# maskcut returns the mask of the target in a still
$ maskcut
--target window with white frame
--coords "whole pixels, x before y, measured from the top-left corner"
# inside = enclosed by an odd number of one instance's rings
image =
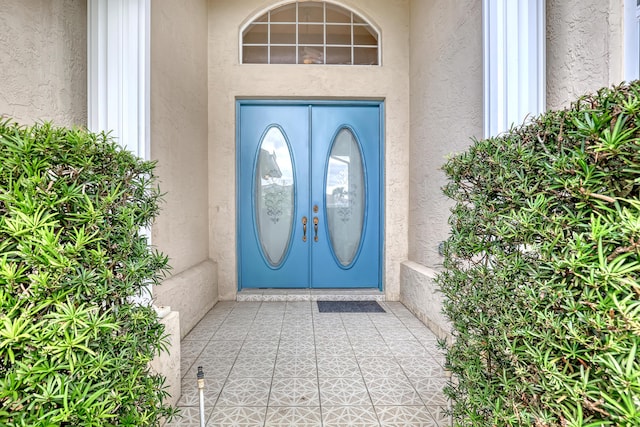
[[[628,81],[635,80],[640,78],[640,0],[625,0],[624,5],[624,55],[625,69],[624,78]]]
[[[241,52],[241,62],[245,64],[326,64],[359,65],[379,65],[379,32],[361,16],[339,5],[327,2],[311,1],[296,1],[272,9],[254,19],[242,29]]]

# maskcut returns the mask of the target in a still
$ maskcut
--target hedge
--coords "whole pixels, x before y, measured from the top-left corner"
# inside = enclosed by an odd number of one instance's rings
[[[167,268],[167,257],[149,248],[143,231],[159,211],[160,194],[153,174],[155,163],[142,161],[120,147],[106,134],[94,134],[81,129],[68,129],[44,123],[25,128],[4,118],[0,123],[0,426],[157,426],[163,417],[170,418],[174,411],[165,402],[164,378],[150,371],[148,362],[167,346],[164,330],[154,310],[140,296],[148,286],[159,283]]]
[[[443,168],[449,180],[443,192],[453,200],[450,237],[444,246],[444,270],[437,280],[445,296],[444,311],[453,324],[455,341],[447,353],[447,365],[454,377],[446,392],[452,400],[451,412],[456,426],[640,426],[640,81],[609,88],[581,98],[562,111],[550,111],[497,137],[474,141],[468,151],[451,157]]]

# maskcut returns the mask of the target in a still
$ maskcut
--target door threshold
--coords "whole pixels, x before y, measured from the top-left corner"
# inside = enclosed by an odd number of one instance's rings
[[[376,288],[363,288],[361,289],[244,289],[238,292],[236,296],[236,300],[245,302],[250,301],[272,301],[276,302],[291,301],[385,301],[385,294]]]

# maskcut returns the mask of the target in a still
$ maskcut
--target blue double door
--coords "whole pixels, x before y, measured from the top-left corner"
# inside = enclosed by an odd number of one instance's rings
[[[303,103],[239,101],[237,107],[237,175],[239,288],[381,288],[382,232],[382,104],[370,102],[334,103]]]

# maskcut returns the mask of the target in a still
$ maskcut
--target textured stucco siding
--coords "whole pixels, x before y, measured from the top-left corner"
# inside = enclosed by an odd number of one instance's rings
[[[219,291],[220,299],[235,299],[237,287],[236,239],[235,134],[235,99],[242,98],[356,99],[381,99],[385,101],[385,208],[384,285],[386,299],[399,300],[400,263],[407,258],[408,213],[409,69],[409,0],[347,0],[340,3],[376,23],[381,30],[382,48],[382,66],[265,65],[239,64],[239,30],[242,24],[269,6],[277,3],[257,0],[210,0],[209,5],[209,122],[210,147],[209,154],[212,240],[211,255],[218,265]]]
[[[547,46],[547,109],[562,109],[578,97],[610,85],[620,83],[623,78],[623,0],[546,0]]]
[[[434,279],[442,261],[437,245],[448,237],[448,222],[450,202],[442,193],[441,188],[447,182],[441,168],[449,154],[465,150],[471,143],[471,137],[482,137],[482,2],[478,0],[467,2],[453,2],[446,0],[421,1],[411,1],[411,71],[410,172],[409,261],[402,264],[401,289],[401,301],[429,326],[443,338],[451,329],[441,312],[442,295],[438,292]]]
[[[442,259],[438,253],[438,244],[449,236],[447,223],[450,205],[440,189],[446,182],[441,168],[449,154],[465,150],[471,143],[471,137],[482,137],[482,36],[481,1],[453,2],[446,0],[421,1],[415,0],[411,4],[411,103],[410,198],[409,259],[423,265],[433,267],[438,266]]]
[[[207,0],[153,0],[151,8],[151,158],[158,161],[158,171],[161,189],[165,194],[161,213],[153,227],[152,243],[170,257],[171,277],[153,291],[156,302],[161,305],[167,305],[180,312],[182,336],[189,331],[217,300],[215,264],[209,260],[208,193],[207,68]]]
[[[87,15],[86,0],[3,0],[0,9],[0,115],[5,115],[25,124],[46,120],[66,126],[87,124],[87,53]]]

